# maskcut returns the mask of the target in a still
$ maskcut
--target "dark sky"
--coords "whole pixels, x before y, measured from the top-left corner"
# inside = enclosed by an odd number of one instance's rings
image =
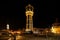
[[[55,1],[49,0],[50,1],[46,0],[20,0],[14,1],[16,0],[13,1],[12,0],[8,1],[5,5],[5,3],[0,4],[0,11],[1,9],[0,14],[0,28],[2,28],[0,29],[5,28],[6,24],[9,23],[10,24],[10,28],[15,29],[21,28],[25,27],[25,21],[26,21],[25,17],[26,19],[25,14],[25,6],[27,6],[29,4],[33,5],[34,9],[34,14],[33,19],[34,23],[34,27],[44,27],[42,28],[49,27],[54,21],[55,23],[55,18],[59,18],[59,12],[60,14],[59,10],[59,6],[57,5],[56,7],[56,0]],[[57,4],[58,4],[58,3],[57,2]]]

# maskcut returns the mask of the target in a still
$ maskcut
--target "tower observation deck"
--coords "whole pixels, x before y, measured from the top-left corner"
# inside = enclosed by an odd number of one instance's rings
[[[33,6],[31,6],[30,4],[26,6],[26,12],[25,10],[26,18],[26,31],[33,31],[33,13],[34,15],[33,8],[34,10]]]

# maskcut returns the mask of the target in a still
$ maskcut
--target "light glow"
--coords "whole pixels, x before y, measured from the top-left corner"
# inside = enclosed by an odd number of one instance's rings
[[[51,32],[56,34],[60,34],[60,27],[55,28],[57,27],[52,27],[51,30]]]
[[[7,24],[7,29],[9,29],[9,24]]]
[[[55,29],[52,27],[51,29],[52,33],[56,33]]]

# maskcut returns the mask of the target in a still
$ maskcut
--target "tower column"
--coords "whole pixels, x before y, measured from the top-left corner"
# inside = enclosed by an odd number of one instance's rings
[[[28,16],[26,16],[26,29],[28,29]]]
[[[29,29],[33,30],[33,20],[31,14],[29,17]]]
[[[32,23],[31,21],[32,25],[31,23],[32,27],[31,29],[32,29],[33,32],[33,15],[32,17]]]

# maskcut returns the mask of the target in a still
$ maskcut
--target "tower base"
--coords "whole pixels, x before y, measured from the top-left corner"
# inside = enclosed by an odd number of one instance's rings
[[[27,29],[26,28],[25,33],[33,33],[31,29]]]

